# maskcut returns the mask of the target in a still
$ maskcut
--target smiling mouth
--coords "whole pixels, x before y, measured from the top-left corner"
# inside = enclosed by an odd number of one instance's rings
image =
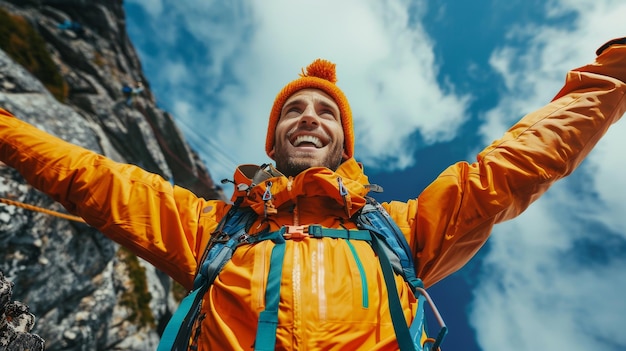
[[[321,140],[317,137],[309,135],[301,135],[297,137],[296,138],[292,143],[295,147],[308,147],[313,146],[316,148],[321,148],[324,146]]]

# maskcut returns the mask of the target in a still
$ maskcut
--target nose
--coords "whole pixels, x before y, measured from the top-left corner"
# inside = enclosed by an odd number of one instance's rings
[[[315,110],[313,106],[308,106],[303,112],[301,116],[299,121],[299,125],[302,127],[315,128],[320,125],[319,124],[319,117]]]

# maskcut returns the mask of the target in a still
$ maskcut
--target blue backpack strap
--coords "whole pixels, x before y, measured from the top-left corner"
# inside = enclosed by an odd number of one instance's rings
[[[424,308],[425,300],[425,296],[419,295],[418,299],[418,304],[417,309],[415,314],[415,318],[410,327],[409,332],[412,338],[413,344],[417,346],[416,349],[418,351],[422,351],[422,338],[423,334],[427,333],[427,327],[425,317],[425,312]],[[428,348],[424,347],[424,351],[428,351]]]
[[[162,335],[158,346],[157,351],[186,350],[186,345],[185,348],[176,347],[177,339],[179,336],[184,337],[178,332],[182,330],[186,327],[188,337],[190,334],[191,326],[187,317],[193,315],[195,320],[195,315],[197,315],[197,311],[192,311],[192,308],[199,305],[199,299],[204,293],[203,289],[196,289],[191,292],[182,300],[173,316],[170,319]]]
[[[257,218],[257,214],[250,208],[232,208],[219,225],[217,230],[213,233],[203,256],[202,263],[194,281],[194,289],[207,281],[210,286],[221,271],[225,264],[230,260],[235,249],[247,236],[248,228],[252,221]]]
[[[366,204],[356,218],[357,225],[362,229],[366,229],[378,234],[383,240],[387,248],[391,249],[390,259],[396,259],[400,261],[391,261],[394,269],[397,273],[403,276],[411,285],[420,286],[421,282],[416,277],[415,267],[412,252],[403,233],[384,208],[371,197],[366,197]]]
[[[211,238],[200,262],[200,267],[196,275],[193,288],[190,292],[181,302],[175,313],[170,319],[162,335],[157,351],[187,350],[191,334],[191,330],[200,310],[200,303],[208,289],[225,264],[230,260],[235,249],[246,234],[248,225],[258,216],[250,209],[240,209],[237,201],[220,222],[215,232],[211,234]]]
[[[418,300],[418,309],[422,309],[422,322],[416,323],[415,319],[410,328],[413,333],[415,323],[416,324],[421,324],[424,331],[428,334],[424,312],[423,312],[425,304],[428,303],[433,314],[439,325],[440,329],[435,338],[428,337],[424,342],[424,351],[439,351],[441,343],[447,334],[448,330],[436,306],[426,291],[423,287],[418,287],[417,290],[419,295]],[[422,341],[418,344],[422,345]]]
[[[447,329],[436,307],[423,287],[416,287],[414,293],[418,301],[418,308],[410,327],[407,325],[394,278],[394,274],[390,260],[386,251],[383,247],[384,243],[378,235],[374,234],[372,237],[372,247],[379,257],[388,294],[390,313],[400,351],[423,351],[438,350],[441,343],[447,333]],[[427,333],[427,329],[424,306],[428,302],[441,327],[436,339],[427,338],[423,344],[422,337],[423,333]],[[421,280],[417,279],[415,280],[421,284]]]
[[[390,311],[398,342],[401,350],[437,350],[447,332],[447,328],[434,304],[425,290],[421,279],[417,278],[412,252],[401,230],[382,206],[370,197],[366,197],[367,203],[354,219],[359,228],[369,230],[372,234],[372,247],[379,257],[388,292]],[[418,310],[410,327],[408,327],[402,310],[393,274],[394,271],[402,276],[409,285],[418,302]],[[421,338],[426,329],[424,306],[427,301],[441,326],[436,339],[427,345],[422,345]]]
[[[409,331],[406,321],[401,303],[399,299],[399,294],[395,283],[393,270],[390,259],[385,251],[381,246],[384,245],[378,235],[373,235],[372,242],[372,246],[375,252],[378,254],[382,269],[384,278],[387,288],[390,312],[398,344],[401,351],[416,350],[415,345]]]

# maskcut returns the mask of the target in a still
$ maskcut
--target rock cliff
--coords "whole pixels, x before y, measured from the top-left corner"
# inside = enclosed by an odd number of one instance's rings
[[[224,197],[220,188],[213,183],[207,169],[186,142],[171,115],[157,107],[139,60],[126,32],[122,0],[0,0],[0,105],[19,117],[57,136],[121,162],[136,164],[208,199]],[[0,341],[0,349],[17,350],[40,350],[45,339],[45,350],[155,350],[160,332],[175,305],[171,280],[85,224],[6,203],[0,203]],[[0,163],[0,198],[63,213],[64,209],[46,196],[25,184],[17,172]],[[143,90],[125,94],[122,88],[125,84],[134,87],[138,81]]]

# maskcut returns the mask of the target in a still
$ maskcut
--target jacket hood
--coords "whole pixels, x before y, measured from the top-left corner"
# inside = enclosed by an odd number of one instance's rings
[[[336,172],[324,167],[314,167],[306,170],[294,177],[286,177],[271,165],[255,165],[247,164],[239,166],[234,174],[235,190],[232,199],[234,203],[239,197],[243,199],[241,206],[250,207],[257,213],[264,216],[271,216],[275,210],[286,208],[296,203],[299,198],[322,197],[327,198],[330,203],[335,203],[344,208],[346,216],[350,217],[365,205],[365,195],[370,191],[370,185],[367,177],[363,172],[362,165],[352,157],[341,164]]]

